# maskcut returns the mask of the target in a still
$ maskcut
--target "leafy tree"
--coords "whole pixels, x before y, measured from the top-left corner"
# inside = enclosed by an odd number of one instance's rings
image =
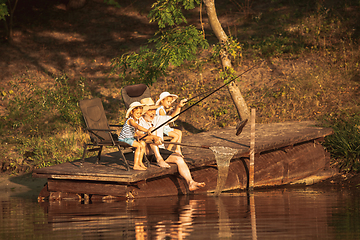
[[[190,61],[195,59],[199,49],[206,49],[209,45],[202,30],[198,30],[194,25],[187,25],[187,21],[185,17],[182,13],[183,9],[190,10],[201,4],[201,0],[157,0],[153,5],[149,15],[150,21],[158,24],[159,29],[149,41],[152,47],[146,46],[141,47],[138,53],[134,52],[125,54],[119,57],[114,58],[112,64],[114,71],[121,70],[120,76],[124,77],[129,73],[135,72],[139,77],[141,81],[149,85],[155,82],[157,78],[166,74],[167,69],[171,66],[180,66],[186,61]],[[219,41],[219,56],[221,60],[224,76],[224,78],[230,79],[234,72],[231,61],[231,55],[239,45],[235,40],[228,38],[219,21],[216,12],[215,4],[214,0],[203,0],[209,20],[212,29]],[[249,112],[245,101],[239,89],[234,81],[227,85],[234,103],[242,120],[249,118]]]
[[[18,3],[18,0],[12,0],[14,1],[8,0],[0,0],[0,21],[4,21],[4,24],[6,32],[6,36],[5,38],[9,41],[13,40],[12,39],[12,34],[13,18],[14,12]]]
[[[9,15],[6,3],[6,0],[0,0],[0,20],[5,20],[5,17]]]

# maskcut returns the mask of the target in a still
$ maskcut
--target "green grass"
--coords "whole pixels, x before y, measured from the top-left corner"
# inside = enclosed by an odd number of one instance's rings
[[[3,154],[3,158],[7,159],[10,163],[6,166],[15,172],[20,165],[26,165],[30,168],[35,167],[39,168],[74,160],[80,156],[82,148],[81,145],[86,140],[86,136],[82,131],[83,121],[81,113],[77,102],[89,94],[81,79],[71,84],[65,73],[63,75],[53,78],[53,83],[45,87],[40,87],[30,81],[28,89],[20,89],[18,85],[13,85],[7,93],[3,93],[3,100],[7,100],[8,115],[1,116],[1,143],[8,150],[8,154]]]
[[[352,114],[345,113],[334,116],[328,116],[324,121],[325,126],[331,127],[335,133],[326,137],[324,145],[331,154],[333,160],[333,164],[340,168],[342,170],[347,172],[352,171],[360,172],[360,112]]]

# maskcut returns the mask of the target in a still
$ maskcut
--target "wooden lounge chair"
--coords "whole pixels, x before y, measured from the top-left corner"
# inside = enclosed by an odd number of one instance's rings
[[[123,153],[122,149],[129,148],[133,148],[132,146],[126,143],[119,141],[113,132],[117,130],[109,128],[111,127],[123,127],[120,125],[109,125],[106,117],[104,109],[102,104],[101,99],[97,98],[92,99],[80,100],[79,103],[87,128],[86,130],[89,132],[91,139],[91,143],[86,143],[84,146],[84,150],[83,155],[81,161],[81,165],[83,165],[85,158],[87,152],[98,151],[98,154],[96,163],[100,162],[101,154],[102,150],[104,146],[116,146],[120,153],[126,168],[128,172],[130,169],[128,162]],[[144,156],[147,166],[150,166],[146,156]],[[93,147],[89,149],[89,147]]]
[[[123,88],[122,89],[121,91],[123,100],[125,104],[126,108],[128,108],[129,107],[131,103],[136,101],[140,102],[141,99],[151,97],[150,90],[147,85],[143,84],[138,84],[134,85],[129,85]]]

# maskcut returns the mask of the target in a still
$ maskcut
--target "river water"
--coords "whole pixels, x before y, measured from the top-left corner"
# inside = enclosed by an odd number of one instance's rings
[[[360,191],[321,189],[307,188],[286,188],[256,191],[249,194],[245,192],[225,193],[218,197],[199,195],[164,197],[133,200],[118,202],[98,202],[88,203],[73,201],[49,202],[38,203],[35,195],[26,197],[16,194],[0,197],[0,239],[135,239],[139,240],[148,239],[283,239],[360,239]]]

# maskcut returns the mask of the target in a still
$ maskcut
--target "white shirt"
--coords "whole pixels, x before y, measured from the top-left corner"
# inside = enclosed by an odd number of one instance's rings
[[[139,125],[147,129],[148,129],[151,127],[157,128],[159,126],[167,121],[173,117],[169,116],[162,116],[159,115],[155,116],[152,122],[147,122],[142,116],[139,120]],[[163,129],[166,124],[165,124],[154,132],[151,134],[155,134],[163,140]],[[159,148],[165,148],[165,146],[163,145],[159,145]]]

